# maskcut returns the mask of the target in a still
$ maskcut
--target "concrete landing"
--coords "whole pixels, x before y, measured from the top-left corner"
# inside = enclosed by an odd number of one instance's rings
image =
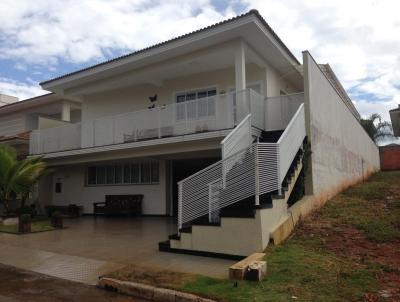
[[[123,264],[98,260],[94,259],[68,255],[40,250],[36,249],[19,247],[2,244],[0,244],[0,261],[1,263],[22,269],[44,274],[68,280],[89,284],[95,284],[100,276],[123,267]]]

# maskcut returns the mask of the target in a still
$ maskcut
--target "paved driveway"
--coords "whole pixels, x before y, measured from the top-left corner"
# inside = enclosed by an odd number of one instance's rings
[[[93,284],[98,276],[121,267],[127,264],[134,264],[145,267],[151,267],[203,274],[216,277],[226,277],[228,273],[228,268],[234,261],[195,256],[166,253],[158,251],[158,242],[163,240],[176,231],[176,224],[172,218],[158,217],[124,218],[104,218],[83,217],[76,219],[66,219],[64,222],[68,229],[24,235],[16,235],[0,233],[0,263],[6,264],[71,280]]]
[[[7,302],[83,302],[144,302],[146,301],[106,291],[95,287],[43,275],[6,266],[0,264],[0,302]]]

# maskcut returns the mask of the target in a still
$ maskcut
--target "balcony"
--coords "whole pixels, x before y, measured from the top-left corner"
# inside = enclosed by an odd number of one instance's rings
[[[48,129],[36,130],[31,133],[30,150],[31,155],[103,146],[127,143],[178,136],[230,129],[240,122],[248,113],[252,113],[252,125],[264,130],[264,108],[265,104],[264,97],[250,89],[238,92],[225,94],[157,107],[118,115],[108,116],[80,123]]]

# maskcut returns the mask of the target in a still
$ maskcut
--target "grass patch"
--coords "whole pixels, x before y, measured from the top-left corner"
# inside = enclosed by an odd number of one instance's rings
[[[270,246],[267,250],[267,278],[261,282],[234,281],[187,274],[183,277],[177,277],[177,281],[171,281],[171,274],[167,275],[167,282],[157,277],[148,277],[141,273],[130,275],[126,272],[122,275],[122,279],[143,282],[157,286],[173,288],[224,301],[240,302],[245,301],[318,301],[330,302],[343,301],[366,301],[366,294],[373,295],[374,299],[367,301],[381,301],[379,290],[398,290],[400,279],[399,260],[397,252],[400,248],[400,171],[377,173],[366,182],[350,188],[328,201],[324,207],[298,226],[293,236],[281,246]],[[118,274],[113,275],[118,278]]]
[[[373,262],[365,263],[365,260],[355,259],[345,253],[336,253],[324,244],[329,240],[336,240],[340,250],[341,241],[347,230],[354,228],[361,231],[367,241],[374,242],[396,243],[400,238],[400,171],[378,173],[371,177],[368,181],[349,188],[329,201],[326,205],[307,222],[300,226],[293,237],[281,246],[272,246],[267,249],[267,279],[260,283],[256,283],[241,281],[235,288],[232,281],[209,278],[200,276],[194,281],[186,283],[181,289],[186,291],[234,302],[247,301],[363,301],[366,293],[376,293],[380,288],[378,276],[387,272],[392,273],[398,271],[394,266]],[[369,254],[369,250],[361,251]]]
[[[362,267],[357,267],[348,262],[343,262],[333,255],[322,251],[316,251],[296,242],[288,242],[287,244],[269,249],[267,257],[268,261],[268,275],[267,279],[259,283],[240,281],[236,288],[233,281],[202,277],[198,277],[195,281],[186,283],[181,289],[185,291],[233,302],[252,301],[289,301],[295,299],[299,301],[352,301],[360,299],[368,288],[372,288],[374,283],[374,276],[372,271]]]
[[[352,187],[330,200],[320,212],[322,219],[329,220],[337,224],[351,225],[364,232],[367,238],[375,241],[382,242],[392,241],[400,239],[400,171],[393,172],[384,172],[378,173],[373,176],[366,182]]]
[[[38,221],[32,222],[31,227],[31,233],[41,232],[55,230],[55,228],[51,226],[51,222],[48,220],[44,220],[42,221]],[[20,234],[18,231],[18,224],[14,225],[4,225],[0,224],[0,232],[11,233],[16,234]]]

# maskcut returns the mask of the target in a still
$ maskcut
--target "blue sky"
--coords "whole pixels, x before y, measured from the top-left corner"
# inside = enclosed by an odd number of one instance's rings
[[[303,0],[237,0],[233,1],[211,0],[161,1],[133,0],[59,0],[1,0],[0,5],[0,92],[17,96],[22,99],[45,93],[37,84],[42,81],[160,42],[234,16],[253,8],[257,9],[293,53],[301,60],[301,51],[308,49],[320,63],[329,63],[351,96],[357,108],[364,117],[376,112],[382,115],[385,120],[389,119],[388,110],[396,107],[400,100],[400,22],[398,16],[400,4],[397,0]]]

